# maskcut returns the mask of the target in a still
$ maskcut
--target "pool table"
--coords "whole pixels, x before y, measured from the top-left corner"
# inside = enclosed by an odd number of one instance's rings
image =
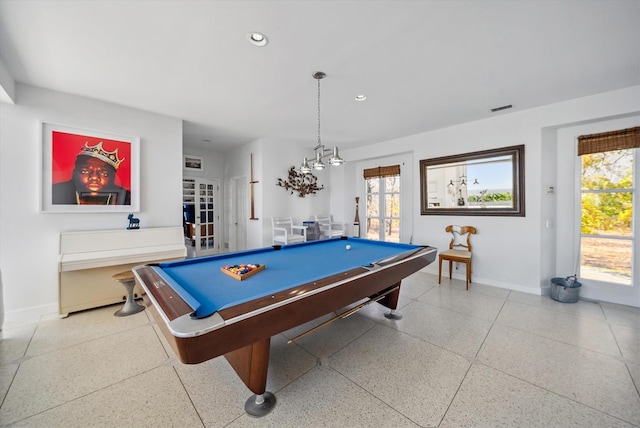
[[[272,247],[135,267],[134,274],[146,292],[145,302],[181,362],[195,365],[223,354],[253,394],[246,402],[245,411],[252,416],[263,416],[275,406],[275,396],[266,390],[270,340],[272,336],[356,303],[356,308],[375,301],[391,309],[388,318],[395,318],[401,280],[433,262],[437,251],[433,247],[342,237],[297,244]],[[264,266],[264,270],[240,280],[221,271],[225,266],[252,264]]]

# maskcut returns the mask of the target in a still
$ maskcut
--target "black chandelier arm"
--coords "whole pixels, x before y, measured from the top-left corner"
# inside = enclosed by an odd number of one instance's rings
[[[463,175],[458,180],[454,180],[450,179],[450,181],[447,186],[455,186],[460,183],[460,186],[467,186],[467,179],[466,181],[467,176]],[[476,177],[472,183],[473,185],[480,184]]]

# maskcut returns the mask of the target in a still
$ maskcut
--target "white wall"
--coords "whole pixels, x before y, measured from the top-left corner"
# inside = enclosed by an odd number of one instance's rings
[[[413,153],[414,170],[413,175],[413,241],[427,244],[442,249],[447,247],[450,238],[443,232],[447,224],[469,224],[477,227],[479,233],[473,237],[474,251],[473,281],[540,295],[556,272],[574,268],[562,265],[549,257],[549,243],[556,243],[555,219],[551,219],[552,227],[545,231],[547,217],[556,213],[556,197],[544,196],[544,186],[555,181],[554,172],[563,170],[565,164],[555,159],[557,155],[554,130],[571,124],[640,113],[640,86],[629,88],[518,112],[504,113],[491,118],[350,150],[342,150],[343,157],[351,163],[374,157],[385,157],[407,152]],[[525,177],[526,217],[444,216],[420,216],[419,160],[515,145],[525,144]],[[359,179],[347,171],[343,187],[332,181],[332,201],[339,201],[331,209],[347,211],[353,205],[353,195],[361,191]],[[434,263],[424,270],[437,274],[438,264]]]
[[[182,120],[154,114],[90,99],[19,84],[16,88],[16,105],[0,103],[0,269],[2,277],[5,318],[6,323],[30,322],[45,314],[57,313],[58,307],[58,267],[57,262],[59,235],[61,231],[124,229],[128,224],[126,213],[68,214],[39,213],[41,122],[64,125],[140,138],[141,177],[140,188],[141,196],[139,218],[143,227],[181,226]]]
[[[557,142],[557,134],[555,128],[544,128],[541,134],[541,158],[542,202],[540,205],[540,219],[541,223],[540,227],[541,263],[540,270],[542,279],[551,276],[555,276],[557,251],[556,238],[558,227],[557,217],[558,169],[558,157],[556,156]],[[546,191],[552,186],[553,190]],[[545,283],[540,286],[545,287]]]
[[[182,151],[184,155],[193,155],[202,157],[204,160],[203,167],[203,171],[183,170],[183,176],[193,178],[201,178],[213,180],[224,180],[224,175],[225,153],[213,149],[191,148],[186,148]]]
[[[13,78],[6,68],[3,61],[0,59],[0,102],[15,104],[15,82]]]
[[[241,177],[245,177],[247,186],[246,193],[247,197],[245,210],[247,218],[247,248],[257,248],[263,246],[261,237],[263,232],[261,221],[263,217],[262,213],[263,185],[262,145],[260,139],[250,143],[229,151],[225,153],[224,173],[225,181],[225,189],[228,189],[230,179]],[[251,216],[250,205],[251,155],[253,155],[253,180],[259,182],[254,187],[254,214],[258,221],[248,219]],[[225,208],[225,237],[229,237],[229,232],[230,206],[228,198],[225,198],[226,203]],[[224,241],[228,244],[228,239]]]

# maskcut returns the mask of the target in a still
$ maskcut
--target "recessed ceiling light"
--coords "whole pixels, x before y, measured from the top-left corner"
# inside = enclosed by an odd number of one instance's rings
[[[362,94],[358,95],[356,95],[355,98],[356,101],[363,101],[367,99],[367,96]]]
[[[252,32],[247,35],[247,36],[251,44],[255,46],[262,47],[266,46],[268,43],[268,38],[264,34],[257,32]]]

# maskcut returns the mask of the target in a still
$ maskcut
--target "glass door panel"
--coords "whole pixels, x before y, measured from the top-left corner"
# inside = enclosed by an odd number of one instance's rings
[[[195,244],[196,256],[201,256],[219,253],[219,244],[216,235],[216,222],[218,215],[216,211],[217,205],[217,194],[218,186],[216,182],[197,178],[196,182],[197,190],[196,195],[197,205],[195,230],[196,228]]]

